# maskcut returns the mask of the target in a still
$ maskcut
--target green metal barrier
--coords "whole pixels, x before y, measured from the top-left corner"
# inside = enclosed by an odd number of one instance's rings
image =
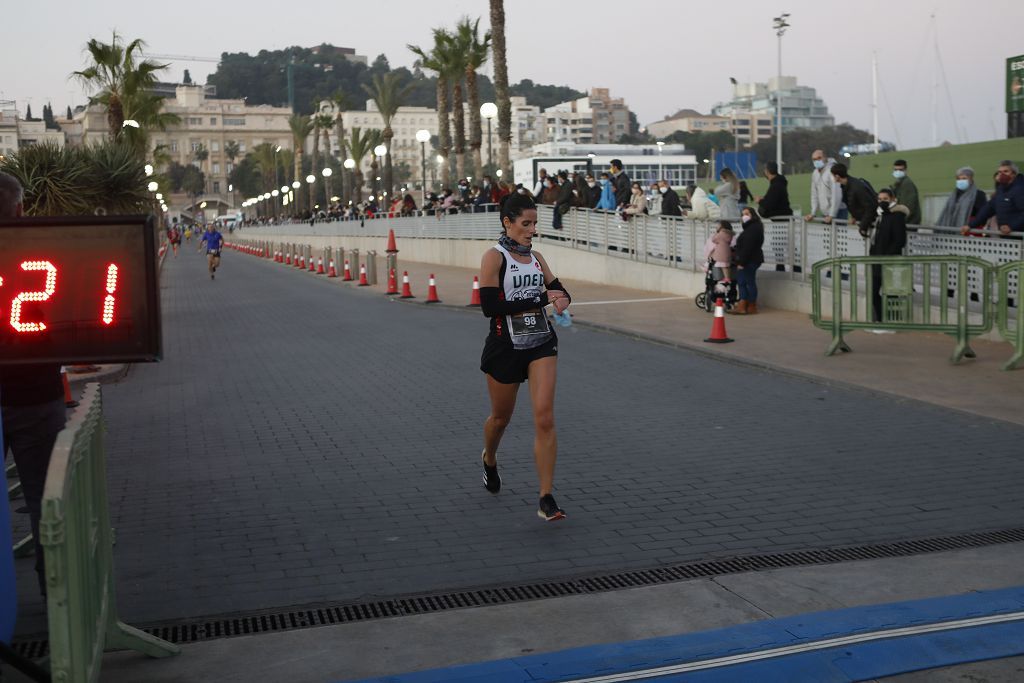
[[[970,338],[989,332],[994,324],[990,297],[980,303],[980,311],[969,312],[968,278],[971,274],[982,279],[981,292],[992,292],[995,268],[990,262],[974,257],[937,255],[933,256],[876,256],[833,258],[820,261],[812,267],[812,320],[816,326],[832,332],[832,340],[825,355],[833,355],[837,350],[851,351],[844,339],[844,333],[858,329],[880,329],[898,331],[927,331],[945,333],[956,337],[957,343],[950,361],[957,363],[964,357],[972,358],[976,356],[969,344]],[[873,320],[872,302],[876,273],[881,275],[881,321]],[[831,277],[831,316],[823,315],[822,292],[826,277]],[[946,295],[951,272],[955,275],[957,286],[953,297]]]
[[[998,292],[996,301],[997,311],[996,315],[998,328],[1002,337],[1014,346],[1015,353],[1003,366],[1003,370],[1010,370],[1017,369],[1024,360],[1024,313],[1021,309],[1021,287],[1024,282],[1024,260],[1001,265],[997,270]],[[1011,321],[1009,316],[1010,288],[1010,276],[1016,276],[1016,296],[1017,310],[1015,320]]]
[[[109,522],[100,387],[94,383],[87,386],[81,404],[59,436],[51,458],[43,496],[40,536],[45,558],[51,675],[55,682],[93,682],[98,681],[104,649],[133,649],[153,657],[166,657],[180,652],[180,647],[127,625],[118,619],[115,599],[111,527]]]

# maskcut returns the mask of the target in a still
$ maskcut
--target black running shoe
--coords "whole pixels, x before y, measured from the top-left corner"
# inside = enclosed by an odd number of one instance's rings
[[[497,465],[491,467],[484,462],[483,468],[484,466],[483,482],[487,490],[492,494],[496,494],[500,491],[501,485],[501,479],[498,473]],[[482,454],[482,459],[485,454],[485,450]]]
[[[565,518],[565,514],[563,510],[559,508],[554,498],[551,494],[546,494],[539,500],[539,508],[537,512],[538,516],[548,522],[560,520]]]

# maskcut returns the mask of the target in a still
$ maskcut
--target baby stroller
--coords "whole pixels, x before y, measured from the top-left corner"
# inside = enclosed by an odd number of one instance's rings
[[[715,277],[714,259],[709,258],[706,266],[705,289],[695,297],[695,303],[697,307],[708,312],[712,312],[718,298],[723,298],[726,310],[731,309],[736,303],[738,299],[738,292],[736,280],[734,279],[727,283],[719,280]]]

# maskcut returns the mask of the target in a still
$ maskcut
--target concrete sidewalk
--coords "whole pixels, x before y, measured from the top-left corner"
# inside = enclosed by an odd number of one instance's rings
[[[845,337],[853,352],[829,357],[823,355],[830,340],[829,333],[814,327],[807,315],[763,307],[756,316],[728,316],[726,322],[733,344],[707,344],[702,341],[710,332],[713,317],[695,306],[693,297],[661,292],[651,292],[563,279],[575,302],[570,309],[575,322],[695,351],[723,359],[828,382],[863,388],[973,413],[979,416],[1024,424],[1024,412],[1018,408],[1024,401],[1024,371],[1003,371],[1000,366],[1014,353],[1009,343],[978,340],[971,341],[978,358],[966,359],[956,366],[949,361],[956,341],[947,335],[917,332],[880,335],[859,331]],[[399,261],[398,277],[399,289],[403,271],[408,271],[416,304],[427,298],[427,278],[433,272],[443,304],[461,307],[469,303],[473,277],[478,271],[472,269]],[[387,276],[383,258],[378,259],[378,285],[358,289],[378,296],[386,292]],[[339,280],[341,286],[356,285]],[[557,274],[557,262],[550,264]]]

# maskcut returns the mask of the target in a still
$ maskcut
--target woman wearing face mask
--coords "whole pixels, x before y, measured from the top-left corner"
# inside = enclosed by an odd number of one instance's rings
[[[601,187],[601,193],[599,202],[595,208],[599,210],[614,211],[617,207],[614,189],[610,181],[610,177],[608,173],[601,173],[599,183]]]
[[[740,209],[739,205],[740,189],[739,182],[734,173],[728,168],[723,168],[720,174],[721,184],[716,187],[714,193],[718,200],[721,219],[731,221],[739,220],[740,215]]]
[[[553,205],[557,202],[559,193],[559,186],[554,178],[549,176],[543,180],[543,188],[541,196],[541,203],[554,206]]]
[[[955,227],[959,228],[967,224],[969,220],[978,214],[984,206],[987,200],[985,193],[974,184],[974,173],[971,167],[962,167],[957,170],[955,178],[955,189],[951,192],[943,209],[936,223],[937,226]]]
[[[870,236],[871,243],[869,251],[870,256],[897,256],[902,254],[907,242],[907,220],[911,212],[907,207],[896,203],[894,191],[886,187],[878,192],[877,220]],[[882,275],[882,264],[872,264],[872,303],[873,321],[882,322],[882,304],[881,297]]]
[[[734,254],[736,265],[736,278],[738,283],[740,300],[727,312],[737,314],[758,314],[757,304],[758,294],[756,280],[757,269],[764,263],[762,247],[764,242],[764,228],[760,217],[754,207],[744,207],[741,211],[742,230],[736,241]]]
[[[629,205],[623,209],[623,219],[627,220],[631,217],[640,214],[647,214],[647,199],[642,187],[639,182],[633,182],[631,186],[631,195]]]

